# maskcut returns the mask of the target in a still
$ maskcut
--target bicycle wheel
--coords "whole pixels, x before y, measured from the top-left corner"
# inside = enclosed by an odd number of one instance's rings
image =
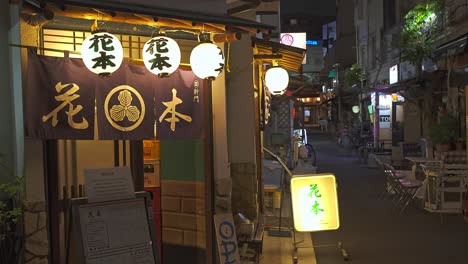
[[[308,160],[310,160],[311,161],[313,166],[316,166],[317,158],[315,150],[312,146],[313,145],[306,143],[308,144],[305,144],[306,149],[307,149],[308,156]]]

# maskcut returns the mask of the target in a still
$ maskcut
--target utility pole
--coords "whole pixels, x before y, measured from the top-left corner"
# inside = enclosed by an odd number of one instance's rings
[[[339,63],[335,63],[337,64],[334,64],[335,70],[335,84],[337,89],[338,105],[338,120],[339,122],[343,122],[342,114],[342,110],[341,93],[339,77]]]

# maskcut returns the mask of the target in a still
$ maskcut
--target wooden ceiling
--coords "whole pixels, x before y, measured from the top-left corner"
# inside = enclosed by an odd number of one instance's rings
[[[268,34],[275,28],[269,25],[262,24],[257,22],[220,14],[206,14],[181,10],[158,8],[124,4],[120,3],[110,3],[103,1],[77,0],[63,0],[59,6],[56,1],[51,1],[25,0],[23,12],[38,13],[42,12],[47,19],[51,19],[56,16],[89,20],[109,21],[121,23],[140,25],[145,25],[155,27],[207,32],[215,34],[231,34],[247,32],[254,33],[262,32]]]

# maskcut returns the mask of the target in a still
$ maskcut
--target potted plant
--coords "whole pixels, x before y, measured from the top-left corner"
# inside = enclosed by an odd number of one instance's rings
[[[22,178],[15,178],[9,182],[0,184],[0,263],[20,263],[20,253],[22,249],[22,239],[20,229],[20,220],[22,216],[23,210],[21,199],[23,188],[23,182]],[[12,175],[11,170],[3,163],[1,152],[0,154],[0,179],[11,179],[8,175]]]
[[[429,129],[429,137],[432,141],[435,146],[437,151],[442,152],[449,151],[452,145],[457,137],[457,122],[456,118],[450,115],[446,115],[441,118],[439,122],[432,125]]]

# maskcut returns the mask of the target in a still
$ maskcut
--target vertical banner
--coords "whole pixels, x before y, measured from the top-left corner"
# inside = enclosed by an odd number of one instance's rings
[[[152,83],[156,81],[156,76],[151,74],[143,67],[124,63],[119,69],[109,77],[101,80],[100,84],[96,88],[96,97],[97,113],[99,133],[99,139],[121,139],[131,140],[154,139],[154,115],[153,111],[154,105],[154,93],[152,87]]]
[[[29,137],[45,139],[92,139],[94,134],[94,91],[95,83],[98,78],[95,74],[89,72],[80,59],[61,58],[40,56],[36,54],[35,50],[30,49],[28,52],[28,62],[27,81],[23,96],[25,131],[25,136]]]
[[[192,71],[186,71],[179,69],[167,78],[158,79],[154,84],[154,88],[156,101],[155,110],[157,126],[157,139],[187,139],[202,138],[204,121],[203,116],[203,110],[204,98],[203,94],[205,89],[203,80],[195,76]]]

